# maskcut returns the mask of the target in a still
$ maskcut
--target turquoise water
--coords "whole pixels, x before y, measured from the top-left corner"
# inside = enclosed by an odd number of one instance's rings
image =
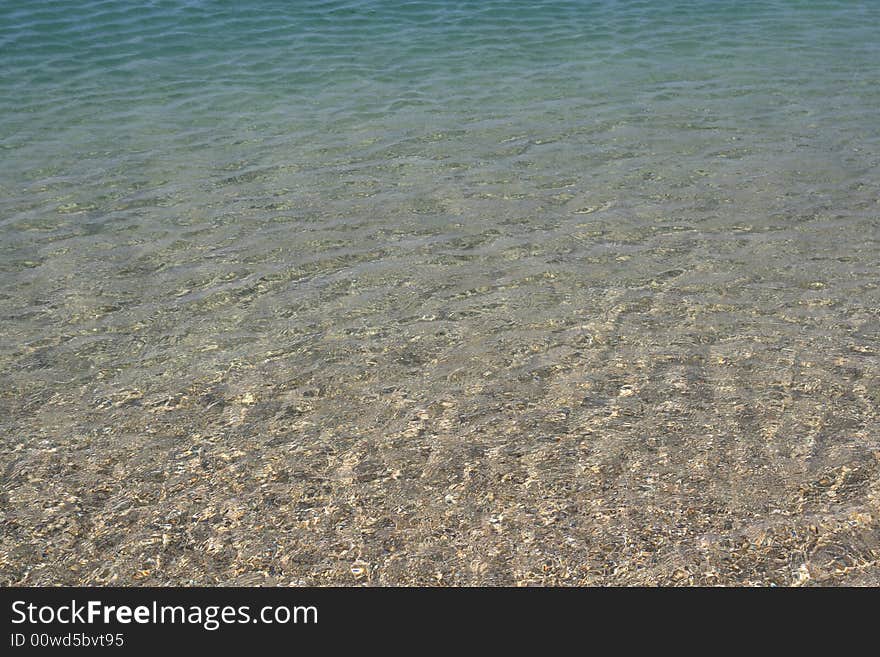
[[[452,583],[759,582],[876,582],[880,400],[880,2],[793,0],[385,2],[66,1],[5,0],[0,5],[0,412],[6,529],[4,582],[434,582],[439,568]],[[735,569],[721,558],[721,542],[768,531],[803,537],[814,524],[825,528],[822,540],[798,542],[772,567],[746,554]],[[179,518],[226,516],[231,508],[240,527],[204,533]],[[37,566],[41,552],[55,554],[53,565]]]

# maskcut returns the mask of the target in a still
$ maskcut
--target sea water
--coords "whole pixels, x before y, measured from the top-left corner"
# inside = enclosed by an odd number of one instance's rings
[[[0,9],[0,417],[5,522],[4,582],[433,582],[791,582],[845,576],[877,584],[880,364],[880,2],[851,0],[245,1],[3,0]],[[793,543],[774,559],[730,548],[769,532]]]

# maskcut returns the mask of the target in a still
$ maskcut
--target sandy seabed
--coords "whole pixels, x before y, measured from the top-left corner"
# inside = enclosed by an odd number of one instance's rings
[[[262,278],[207,283],[210,293],[190,301],[210,317],[224,309],[252,331],[250,340],[233,331],[220,345],[193,331],[188,342],[146,337],[164,318],[97,339],[90,329],[32,342],[15,356],[0,394],[3,416],[0,575],[4,584],[279,585],[880,585],[880,357],[876,346],[880,292],[871,268],[857,265],[874,247],[857,223],[815,216],[774,228],[680,230],[680,226],[585,223],[541,230],[538,241],[485,255],[442,261],[430,248],[380,267],[357,267],[357,257],[321,261],[306,281],[293,272]],[[261,299],[280,309],[271,337],[255,315]],[[821,242],[832,238],[851,258],[822,257]],[[62,376],[75,370],[92,372],[63,384]],[[90,305],[93,316],[119,311]]]

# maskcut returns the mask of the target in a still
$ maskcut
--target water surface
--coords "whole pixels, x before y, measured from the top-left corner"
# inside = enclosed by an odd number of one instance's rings
[[[865,1],[484,1],[164,2],[7,0],[0,7],[0,453],[3,467],[0,566],[4,583],[301,583],[318,584],[880,583],[880,175],[880,3]]]

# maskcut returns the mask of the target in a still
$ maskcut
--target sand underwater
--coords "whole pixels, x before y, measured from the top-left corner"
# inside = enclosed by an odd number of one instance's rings
[[[480,2],[17,2],[0,6],[0,583],[6,585],[880,585],[880,3],[866,1]]]

